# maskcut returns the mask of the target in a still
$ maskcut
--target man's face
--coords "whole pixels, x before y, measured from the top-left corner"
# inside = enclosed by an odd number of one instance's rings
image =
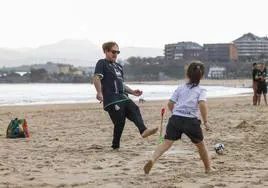
[[[257,64],[257,68],[258,70],[262,70],[262,65],[261,64]]]
[[[113,62],[115,62],[117,58],[117,56],[120,52],[118,47],[119,46],[115,45],[111,48],[111,50],[105,52],[106,58],[107,59]]]
[[[262,63],[260,66],[260,70],[264,70],[264,65]]]

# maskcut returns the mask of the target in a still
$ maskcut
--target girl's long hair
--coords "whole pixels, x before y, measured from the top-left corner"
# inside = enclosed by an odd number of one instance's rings
[[[204,64],[202,62],[198,61],[195,61],[191,62],[187,69],[187,77],[189,78],[189,82],[187,84],[191,86],[191,88],[195,87],[199,85],[200,81],[204,74]]]

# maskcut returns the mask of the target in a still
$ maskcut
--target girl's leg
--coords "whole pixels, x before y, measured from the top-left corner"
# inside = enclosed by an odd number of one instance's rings
[[[195,144],[197,146],[199,153],[200,156],[203,162],[205,167],[205,171],[206,173],[210,173],[214,170],[211,166],[210,159],[209,161],[208,151],[204,142],[204,141],[199,142],[201,143]]]
[[[260,105],[261,97],[262,96],[258,94],[258,96],[257,94],[258,98],[257,101],[258,105]]]
[[[144,167],[144,170],[145,174],[149,174],[150,171],[153,165],[164,152],[165,152],[173,145],[174,141],[165,139],[163,144],[159,144],[155,150],[153,155],[152,159],[148,161]]]
[[[266,93],[265,95],[264,93],[264,99],[266,106],[267,104]]]

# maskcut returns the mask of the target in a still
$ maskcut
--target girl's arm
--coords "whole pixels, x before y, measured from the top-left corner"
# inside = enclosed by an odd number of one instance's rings
[[[170,109],[171,113],[174,107],[174,103],[175,104],[173,101],[169,100],[168,105],[169,111]]]
[[[180,90],[180,86],[177,86],[179,87],[175,90],[170,99],[168,102],[168,109],[172,112],[175,105],[178,100]]]
[[[199,107],[202,118],[203,121],[205,126],[206,130],[209,130],[208,115],[208,110],[207,105],[205,101],[199,101]]]

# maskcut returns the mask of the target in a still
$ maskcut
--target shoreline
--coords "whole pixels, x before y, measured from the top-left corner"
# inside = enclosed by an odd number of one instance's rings
[[[68,105],[66,106],[73,105],[93,105],[100,104],[100,103],[96,101],[98,100],[90,102],[88,101],[69,102],[59,103],[61,102],[49,103],[38,103],[22,104],[0,105],[0,109],[3,108],[9,108],[16,107],[14,108],[25,107],[29,107],[34,106],[32,107],[45,106],[53,106]],[[251,93],[253,92],[244,92],[246,93],[235,94],[227,96],[219,96],[207,97],[207,99],[231,98],[234,97],[248,97],[253,94]],[[146,100],[146,103],[152,102],[151,103],[164,101],[168,101],[170,99],[166,98],[168,99],[161,99],[155,100],[157,99],[150,100]],[[138,103],[138,99],[130,99],[132,100],[137,103]]]
[[[37,104],[21,105],[17,105],[11,106],[13,105],[5,106],[0,106],[0,116],[2,111],[10,110],[11,111],[17,111],[26,109],[31,111],[35,111],[51,109],[57,110],[69,108],[75,109],[86,108],[91,108],[92,106],[95,108],[101,108],[99,109],[103,110],[103,104],[98,102],[82,102],[80,103],[67,103],[47,104]],[[142,105],[161,104],[161,103],[166,104],[168,100],[160,99],[162,100],[149,100],[142,104],[139,104],[138,101],[134,100],[133,101],[140,106]],[[225,100],[231,98],[235,96],[227,96],[223,97],[214,97],[208,98],[208,101],[212,100]],[[250,96],[239,96],[246,99]]]
[[[200,81],[200,85],[209,86],[217,86],[236,87],[245,87],[247,88],[252,87],[252,80],[250,79],[229,79],[217,80],[207,79],[203,79]],[[156,81],[140,81],[126,82],[126,84],[133,84],[152,85],[177,85],[182,84],[186,82],[185,79],[179,79],[177,80]]]

